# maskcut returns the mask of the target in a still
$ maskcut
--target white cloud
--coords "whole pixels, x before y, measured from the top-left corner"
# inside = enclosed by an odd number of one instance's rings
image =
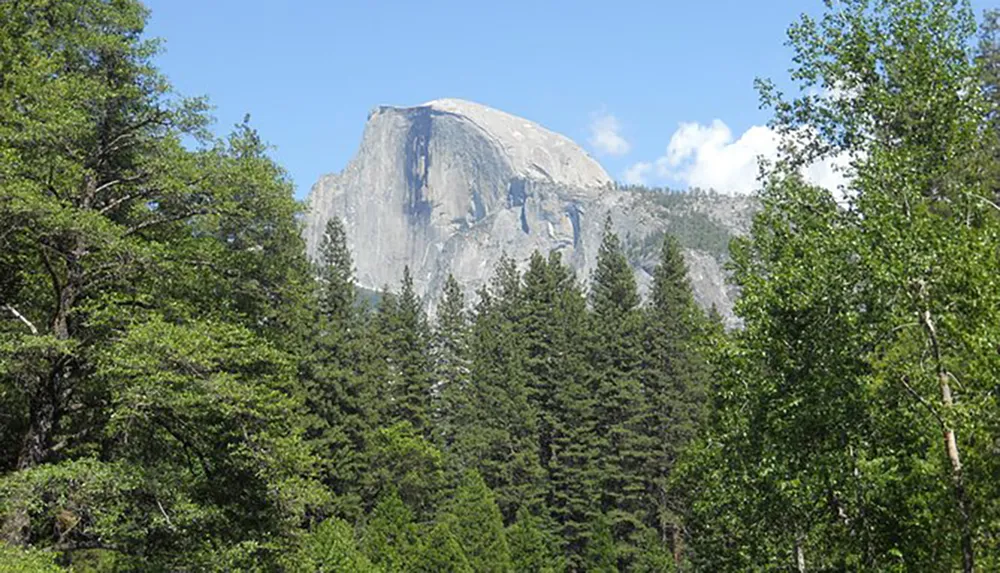
[[[687,187],[711,188],[724,193],[749,193],[758,188],[759,158],[772,160],[777,157],[780,140],[778,134],[766,126],[751,126],[736,139],[729,127],[722,121],[717,119],[706,125],[695,123],[682,123],[671,137],[664,155],[655,160],[655,173],[659,182]],[[846,181],[844,175],[836,166],[843,166],[844,161],[826,160],[805,168],[803,172],[809,182],[834,191]],[[633,165],[625,174],[625,182],[629,183],[630,176],[645,180],[648,170],[638,166],[650,164],[641,162]]]
[[[630,185],[645,185],[647,181],[647,175],[653,170],[653,163],[649,162],[637,162],[626,169],[623,175],[623,182]]]
[[[594,115],[589,127],[590,133],[589,144],[600,153],[615,156],[620,156],[628,153],[632,147],[620,133],[620,125],[615,115],[604,113]]]

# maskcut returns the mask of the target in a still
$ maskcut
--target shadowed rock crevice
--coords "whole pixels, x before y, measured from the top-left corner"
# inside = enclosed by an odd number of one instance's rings
[[[429,152],[429,144],[432,134],[431,110],[427,108],[415,108],[410,115],[410,127],[406,136],[407,143],[406,148],[405,170],[408,199],[405,206],[407,215],[415,224],[426,225],[429,221],[433,206],[427,197],[428,176],[431,159]]]

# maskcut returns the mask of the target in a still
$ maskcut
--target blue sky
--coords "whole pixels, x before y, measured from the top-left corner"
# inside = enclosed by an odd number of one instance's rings
[[[340,170],[356,151],[368,111],[379,104],[413,105],[448,96],[472,100],[527,118],[574,139],[595,156],[615,179],[675,186],[716,186],[744,192],[754,176],[753,157],[771,145],[766,112],[758,109],[753,77],[786,78],[791,54],[783,44],[787,27],[802,11],[819,12],[821,0],[548,2],[540,0],[475,1],[145,0],[152,13],[147,33],[164,39],[166,51],[157,61],[183,95],[207,95],[216,107],[217,130],[223,134],[247,112],[265,139],[275,146],[275,157],[288,169],[302,198],[321,174]],[[973,2],[978,12],[999,0]]]

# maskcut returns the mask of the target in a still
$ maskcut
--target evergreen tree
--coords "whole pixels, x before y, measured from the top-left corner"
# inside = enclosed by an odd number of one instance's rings
[[[590,527],[592,534],[588,541],[584,558],[584,565],[582,570],[589,572],[613,573],[621,570],[618,565],[619,560],[618,551],[619,545],[614,541],[612,527],[608,518],[602,514],[596,514]]]
[[[669,233],[663,241],[659,263],[654,271],[649,303],[646,308],[645,359],[643,382],[646,398],[645,428],[652,448],[648,466],[645,471],[651,504],[646,523],[655,528],[662,539],[669,539],[677,555],[680,551],[682,526],[681,519],[686,511],[684,500],[671,495],[668,480],[682,450],[697,436],[704,417],[709,371],[703,347],[708,326],[695,302],[687,276],[687,270],[679,244]]]
[[[375,308],[367,318],[364,333],[363,360],[366,376],[372,383],[372,389],[376,396],[374,408],[376,418],[381,425],[390,425],[398,420],[394,416],[396,396],[400,382],[393,344],[394,338],[398,333],[392,331],[398,306],[398,297],[387,285],[383,285],[379,291]]]
[[[513,260],[504,257],[500,262],[490,287],[481,291],[470,340],[472,367],[469,402],[472,406],[467,421],[458,432],[461,437],[454,449],[464,466],[477,469],[497,496],[497,502],[506,521],[510,521],[520,505],[536,505],[542,499],[543,475],[538,459],[536,416],[529,400],[529,391],[523,368],[523,343],[516,334],[521,310],[521,294],[520,275]]]
[[[394,489],[389,486],[381,495],[378,502],[362,526],[360,545],[363,552],[372,563],[382,571],[406,571],[411,569],[413,562],[420,551],[417,529],[412,513]]]
[[[558,318],[562,268],[556,255],[552,266],[536,250],[530,259],[528,268],[524,275],[523,304],[523,315],[519,329],[519,336],[523,339],[525,347],[525,366],[532,405],[538,413],[539,457],[542,467],[548,469],[552,456],[552,447],[556,391],[566,371],[561,369],[563,365],[557,356],[565,350],[563,326]]]
[[[354,531],[347,522],[337,518],[330,518],[317,525],[304,539],[298,551],[286,566],[286,570],[308,573],[320,572],[327,573],[374,573],[378,571],[369,559],[360,551],[354,538]]]
[[[447,521],[473,571],[480,572],[506,572],[511,570],[510,551],[508,546],[501,515],[492,493],[477,471],[471,470],[464,474],[458,487],[447,506],[445,514],[438,519]]]
[[[547,324],[529,317],[528,322],[537,326],[525,333],[530,345],[536,337],[552,342],[544,359],[547,364],[547,375],[556,376],[554,383],[546,386],[553,392],[551,409],[543,414],[551,427],[551,455],[548,461],[546,505],[558,527],[558,538],[563,546],[570,570],[581,570],[585,567],[584,552],[591,534],[590,525],[598,506],[598,457],[595,395],[590,386],[592,376],[587,355],[590,323],[584,295],[570,270],[563,265],[557,253],[549,257],[548,279],[555,292],[551,307],[541,304],[528,304],[529,314],[540,313],[551,322]],[[555,309],[549,316],[547,308]]]
[[[328,220],[319,250],[319,279],[320,283],[319,310],[321,317],[330,322],[331,331],[341,332],[346,330],[355,312],[357,295],[355,286],[353,260],[347,242],[346,234],[343,223],[338,217],[334,216]]]
[[[472,573],[476,571],[469,562],[448,521],[436,522],[423,542],[413,563],[405,570],[417,573]]]
[[[436,385],[434,389],[436,428],[437,441],[447,448],[454,444],[459,427],[467,417],[471,406],[468,401],[470,394],[469,384],[470,380],[469,334],[470,326],[465,307],[465,300],[460,286],[450,274],[446,282],[443,295],[437,311],[437,322],[434,334],[434,351],[436,378]]]
[[[594,380],[592,387],[595,394],[596,436],[599,455],[598,472],[601,511],[607,518],[624,567],[630,562],[638,533],[643,526],[647,501],[645,473],[653,444],[645,432],[644,419],[647,409],[641,381],[643,361],[643,317],[638,305],[640,301],[633,272],[623,252],[619,239],[612,229],[610,216],[605,223],[605,234],[598,253],[597,267],[591,281],[592,321],[592,363]]]
[[[586,335],[586,305],[571,270],[563,265],[557,252],[552,253],[547,260],[535,252],[524,277],[523,310],[519,336],[525,344],[525,365],[533,408],[538,414],[539,458],[547,477],[545,505],[537,509],[541,515],[551,514],[569,552],[579,557],[585,544],[586,528],[593,499],[596,495],[596,456],[592,396],[587,386]],[[546,520],[540,520],[538,526],[549,526]]]
[[[343,225],[337,217],[329,219],[321,242],[318,269],[317,318],[312,342],[314,349],[306,364],[307,403],[317,422],[311,432],[326,464],[325,480],[336,496],[336,510],[338,514],[353,520],[358,518],[362,503],[358,486],[364,467],[365,438],[375,422],[374,407],[376,396],[371,379],[367,374],[364,348],[369,342],[365,337],[361,309],[357,306],[352,259],[347,244]]]
[[[511,563],[514,571],[522,571],[542,573],[554,573],[565,570],[565,564],[559,554],[559,545],[539,518],[532,515],[526,508],[522,507],[518,511],[515,521],[505,530],[511,555]]]
[[[376,500],[388,490],[403,501],[416,518],[422,521],[430,519],[433,514],[446,485],[443,454],[406,421],[402,421],[387,427],[377,429],[368,437],[367,463],[366,472],[360,484],[367,500]]]
[[[430,438],[431,396],[434,380],[434,370],[430,350],[431,346],[430,331],[422,304],[415,291],[412,277],[408,266],[404,268],[400,292],[397,296],[383,298],[383,310],[380,315],[387,348],[391,380],[389,421],[407,421],[426,436]]]

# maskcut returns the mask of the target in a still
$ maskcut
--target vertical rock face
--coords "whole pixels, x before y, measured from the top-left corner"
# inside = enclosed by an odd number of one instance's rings
[[[532,122],[474,103],[458,100],[437,100],[412,108],[378,107],[370,113],[359,151],[341,173],[322,177],[312,188],[304,233],[310,255],[314,257],[330,216],[342,218],[355,259],[359,285],[371,289],[398,284],[404,265],[410,265],[418,291],[432,307],[450,272],[470,294],[485,283],[503,252],[522,262],[536,249],[544,253],[558,249],[584,280],[593,269],[605,217],[610,213],[618,233],[640,247],[631,252],[641,287],[646,287],[655,257],[652,239],[670,228],[671,212],[640,193],[617,189],[605,171],[575,143]],[[701,251],[692,243],[687,254],[697,298],[704,304],[714,304],[727,315],[732,307],[716,254]]]

